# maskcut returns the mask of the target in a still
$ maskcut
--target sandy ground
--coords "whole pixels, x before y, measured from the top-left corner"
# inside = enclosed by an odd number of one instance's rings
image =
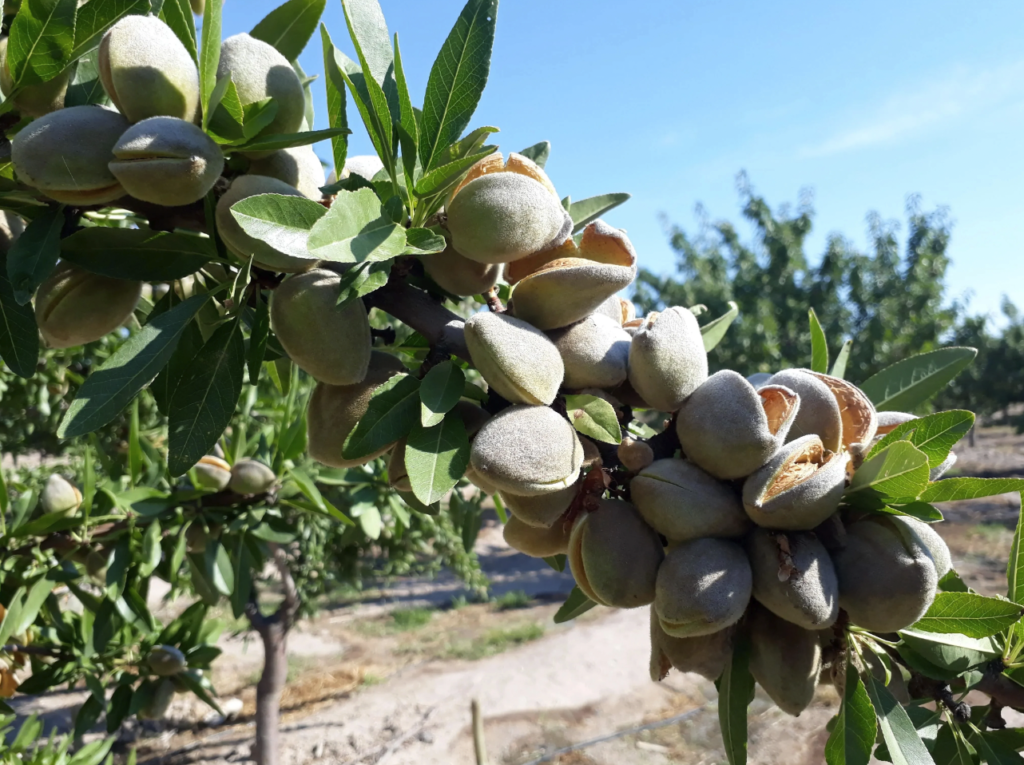
[[[620,611],[597,609],[568,625],[553,625],[552,615],[573,584],[572,579],[507,548],[496,525],[488,525],[478,541],[477,551],[498,595],[521,591],[531,596],[526,608],[499,612],[492,604],[445,609],[462,589],[455,578],[402,581],[388,588],[380,599],[327,611],[297,628],[288,645],[295,671],[283,701],[283,764],[382,765],[458,765],[473,763],[470,701],[481,703],[490,765],[524,765],[545,762],[579,765],[704,764],[723,762],[713,685],[697,676],[674,673],[662,684],[648,679],[648,610]],[[126,731],[126,738],[140,736],[140,762],[165,765],[246,763],[252,740],[253,685],[263,657],[259,641],[226,637],[215,680],[224,697],[238,695],[245,706],[236,722],[216,727],[192,724],[215,716],[192,700],[180,698],[171,710],[172,724]],[[1019,507],[1015,494],[943,507],[950,522],[937,526],[950,544],[957,569],[977,590],[993,594],[1005,588],[1005,561]],[[833,690],[822,688],[813,706],[796,719],[784,716],[760,693],[751,708],[750,762],[762,765],[807,765],[823,762],[824,725],[837,709]],[[965,474],[1024,475],[1024,442],[1006,431],[980,432],[976,448],[961,448],[958,469]],[[57,724],[66,718],[82,696],[69,692],[21,704],[21,710],[46,709]],[[497,632],[533,629],[520,644],[484,658],[466,658]],[[430,607],[425,623],[409,630],[394,630],[391,612],[412,607]],[[572,753],[557,754],[561,748],[617,734],[622,734]]]

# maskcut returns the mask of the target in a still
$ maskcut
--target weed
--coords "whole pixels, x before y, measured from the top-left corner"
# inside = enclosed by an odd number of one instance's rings
[[[501,653],[510,648],[519,645],[538,639],[544,635],[544,629],[541,625],[534,623],[528,623],[505,629],[490,631],[484,635],[467,642],[462,642],[451,644],[443,654],[445,658],[449,658],[469,660],[477,660]]]
[[[497,611],[501,611],[521,609],[530,607],[532,604],[532,597],[522,590],[508,592],[492,600]]]

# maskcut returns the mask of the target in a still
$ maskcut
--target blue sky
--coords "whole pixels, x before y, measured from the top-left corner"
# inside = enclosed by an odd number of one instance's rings
[[[863,248],[869,210],[903,222],[907,195],[920,193],[924,209],[948,205],[954,220],[950,281],[953,296],[969,295],[972,312],[997,314],[1002,294],[1024,305],[1024,60],[1024,3],[1008,0],[969,4],[947,2],[767,3],[709,1],[506,0],[500,4],[490,82],[471,125],[495,124],[503,151],[517,150],[544,138],[554,144],[548,171],[558,191],[577,199],[604,192],[629,191],[634,199],[607,216],[612,224],[627,229],[645,267],[670,273],[675,261],[658,217],[661,213],[695,232],[694,205],[703,202],[712,218],[740,219],[735,173],[746,169],[753,185],[773,205],[797,202],[801,188],[812,188],[817,215],[808,253],[820,256],[828,233],[841,232]],[[421,101],[430,67],[462,6],[462,0],[380,0],[392,32],[398,31],[413,98]],[[278,3],[271,0],[226,0],[224,35],[247,31]],[[340,0],[329,0],[324,19],[336,43],[351,56]],[[300,60],[308,73],[322,73],[322,53],[316,37]],[[351,139],[350,154],[373,153],[361,127]],[[325,127],[323,89],[315,84],[318,127]]]

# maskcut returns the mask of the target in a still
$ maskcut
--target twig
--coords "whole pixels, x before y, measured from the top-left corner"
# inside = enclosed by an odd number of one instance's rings
[[[498,295],[495,287],[491,287],[484,295],[486,299],[486,303],[490,311],[494,313],[502,313],[506,310],[501,301]]]
[[[714,706],[718,702],[709,702],[701,706],[667,719],[622,730],[618,732],[575,744],[556,750],[524,764],[525,765],[540,765],[544,763],[553,761],[562,755],[644,731],[656,729],[689,719],[705,709]]]
[[[377,307],[424,336],[430,344],[438,347],[467,361],[471,361],[464,335],[464,322],[461,317],[446,308],[427,293],[402,282],[390,282],[385,286],[368,295],[365,301],[368,307]]]
[[[473,734],[474,750],[476,765],[487,765],[487,757],[483,721],[479,701],[474,698],[471,703],[472,726]]]
[[[28,655],[32,655],[52,657],[60,657],[66,655],[62,650],[54,648],[49,648],[38,646],[27,646],[13,644],[0,647],[0,652],[5,653],[19,653]]]

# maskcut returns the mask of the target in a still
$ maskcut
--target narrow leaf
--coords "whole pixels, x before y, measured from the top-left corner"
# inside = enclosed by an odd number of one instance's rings
[[[420,501],[428,505],[441,500],[458,482],[463,476],[469,463],[470,445],[464,424],[458,414],[450,414],[431,428],[415,424],[407,440],[405,456],[406,467],[413,492]]]
[[[211,97],[217,85],[217,74],[220,58],[223,0],[206,0],[202,29],[202,41],[200,51],[199,69],[200,81],[200,103],[203,108],[203,130],[208,127],[209,119],[213,111],[210,107],[212,101]]]
[[[809,317],[812,353],[811,356],[811,370],[825,375],[828,371],[829,357],[826,338],[822,327],[813,308],[809,308]]]
[[[17,375],[26,379],[34,377],[39,357],[39,334],[34,311],[30,304],[18,304],[13,286],[7,275],[8,271],[7,262],[8,254],[0,251],[0,357],[9,369]]]
[[[575,429],[583,434],[602,442],[616,444],[621,442],[621,430],[615,410],[609,402],[596,396],[588,395],[569,395],[565,397],[567,414]]]
[[[126,15],[144,15],[150,12],[150,0],[90,0],[78,9],[75,21],[74,42],[70,60],[78,59],[98,46],[106,31]]]
[[[425,94],[421,127],[420,156],[424,172],[433,169],[437,159],[446,147],[457,139],[467,126],[478,103],[488,78],[498,4],[497,0],[468,0],[432,67]]]
[[[461,369],[450,361],[446,361],[431,368],[422,380],[420,387],[421,407],[421,423],[424,428],[428,428],[441,422],[445,414],[453,408],[461,397],[465,384],[465,376]]]
[[[731,657],[716,685],[718,689],[718,713],[722,738],[729,765],[745,765],[747,761],[748,735],[747,709],[753,697],[754,691],[754,680],[749,671],[750,645],[747,636],[740,636],[737,640]]]
[[[116,350],[111,357],[87,377],[70,406],[58,429],[58,438],[69,439],[89,433],[101,427],[117,416],[138,393],[167,363],[184,329],[210,298],[210,292],[191,297],[168,311],[157,316]]]
[[[306,131],[292,134],[282,134],[262,135],[238,148],[237,151],[254,152],[271,152],[314,144],[341,135],[348,135],[351,131],[345,128],[331,128],[327,129]]]
[[[140,281],[159,282],[180,279],[193,274],[214,258],[210,240],[184,233],[153,232],[148,230],[95,227],[83,229],[60,242],[60,257],[91,272],[110,277]]]
[[[907,713],[883,684],[868,672],[866,679],[867,692],[877,715],[883,738],[887,746],[894,765],[934,765],[934,761],[922,742]]]
[[[1024,479],[1016,478],[950,478],[931,483],[926,490],[920,497],[923,502],[941,502],[974,499],[1007,493],[1024,491]]]
[[[571,621],[597,606],[595,602],[590,600],[582,591],[578,586],[574,586],[567,599],[555,614],[554,619],[554,623],[559,624]]]
[[[320,24],[323,51],[327,108],[330,128],[340,131],[331,140],[334,165],[339,174],[344,167],[347,156],[347,141],[348,125],[346,109],[346,85],[335,55],[335,48],[325,26]]]
[[[607,212],[622,204],[632,197],[627,193],[609,193],[572,202],[568,209],[573,222],[573,233],[580,231],[587,225],[600,217]]]
[[[704,348],[707,353],[713,350],[724,338],[726,333],[731,325],[739,315],[739,307],[735,302],[729,301],[729,310],[724,314],[716,319],[701,327]]]
[[[898,362],[882,370],[860,385],[861,390],[865,393],[879,411],[910,411],[936,394],[973,361],[977,354],[977,349],[962,347],[949,347],[911,357]]]
[[[1019,604],[1024,604],[1024,513],[1020,512],[1022,503],[1022,497],[1019,493],[1015,501],[1018,511],[1018,519],[1008,558],[1007,569],[1007,578],[1008,582],[1007,595],[1010,600]]]
[[[885,497],[899,498],[916,497],[928,486],[929,473],[927,456],[911,444],[904,441],[899,441],[865,462],[856,471],[846,492],[847,496],[870,489]]]
[[[536,164],[543,169],[550,156],[551,144],[549,141],[541,141],[522,150],[518,153],[532,160]]]
[[[241,392],[245,359],[245,348],[239,321],[235,320],[219,327],[199,352],[178,386],[170,403],[168,418],[168,469],[173,477],[186,472],[214,447],[230,422]]]
[[[165,22],[173,31],[189,53],[193,60],[198,66],[199,60],[197,41],[197,35],[194,17],[189,0],[164,0],[160,15]]]
[[[20,305],[28,305],[36,289],[52,272],[60,255],[60,235],[65,222],[63,205],[48,208],[43,214],[31,221],[24,231],[14,242],[7,255],[7,274],[14,289],[16,302]]]
[[[907,440],[929,457],[929,468],[938,467],[948,456],[953,446],[968,432],[975,422],[975,414],[964,410],[952,410],[937,413],[900,424],[877,443],[868,454],[869,458],[882,451],[896,441]]]
[[[326,0],[289,0],[273,10],[254,27],[250,35],[271,45],[290,61],[297,59],[305,48],[316,29],[326,5]]]
[[[864,685],[853,663],[847,662],[845,690],[840,711],[825,748],[825,756],[827,765],[867,765],[871,757],[872,747],[876,738],[877,726],[875,713]]]
[[[395,376],[376,389],[370,400],[366,413],[346,439],[342,453],[346,459],[357,459],[380,451],[407,435],[419,421],[419,380],[411,375],[401,374]]]

